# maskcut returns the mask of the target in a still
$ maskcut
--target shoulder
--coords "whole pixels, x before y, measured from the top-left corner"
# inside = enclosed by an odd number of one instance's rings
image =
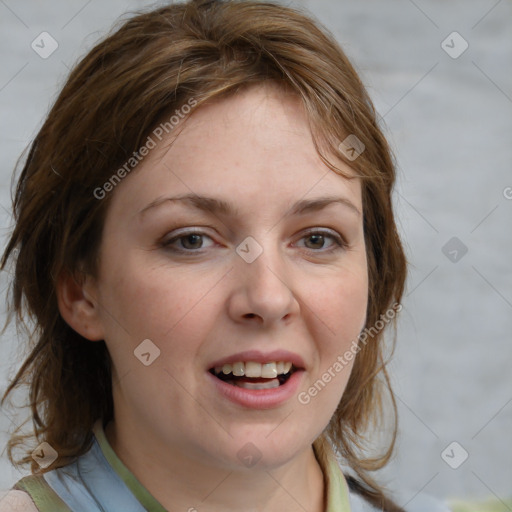
[[[38,512],[38,510],[28,493],[18,490],[9,490],[5,495],[0,498],[0,512]]]
[[[389,496],[397,505],[401,506],[404,512],[451,512],[450,508],[443,502],[427,494],[421,493],[414,497],[414,499],[407,501],[405,494],[398,493],[394,493]],[[349,488],[349,497],[351,509],[351,512],[381,512],[381,509],[376,507],[370,503],[362,496],[354,490]]]

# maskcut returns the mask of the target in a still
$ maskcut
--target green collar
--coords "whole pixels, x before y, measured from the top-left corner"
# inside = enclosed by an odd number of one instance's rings
[[[97,420],[93,427],[93,432],[104,456],[111,467],[123,481],[144,508],[153,512],[166,512],[166,510],[149,492],[138,480],[128,468],[123,463],[118,457],[107,440],[104,430],[102,420]]]
[[[338,463],[334,452],[329,445],[329,451],[327,455],[328,460],[326,468],[319,457],[318,459],[326,480],[326,494],[327,498],[326,505],[326,512],[350,512],[349,491],[348,485]]]
[[[118,457],[107,440],[104,430],[102,421],[98,420],[93,427],[93,431],[102,452],[107,461],[113,469],[143,506],[148,510],[156,512],[165,512],[165,509],[149,492],[137,479]],[[336,459],[334,452],[331,449],[327,454],[327,461],[323,462],[321,457],[316,457],[322,469],[324,476],[326,488],[326,497],[327,503],[325,512],[350,512],[349,495],[349,490],[345,479]]]

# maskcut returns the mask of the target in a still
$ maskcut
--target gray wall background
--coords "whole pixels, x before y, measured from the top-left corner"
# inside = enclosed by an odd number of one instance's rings
[[[403,504],[421,490],[441,498],[512,498],[512,235],[512,2],[505,0],[446,1],[436,0],[341,1],[331,0],[305,0],[285,3],[305,8],[333,33],[357,67],[386,126],[386,132],[398,159],[399,177],[395,198],[399,224],[411,265],[395,355],[391,366],[400,415],[400,433],[396,457],[380,476],[392,489],[403,489]],[[51,0],[0,0],[0,217],[2,238],[10,230],[10,182],[15,161],[36,133],[65,79],[69,67],[95,43],[121,14],[129,10],[158,4],[132,0]],[[23,358],[13,327],[1,338],[0,392]],[[44,60],[30,46],[31,42],[44,30],[58,42],[57,50]],[[8,489],[22,474],[10,467],[3,451],[0,458],[0,489]],[[12,422],[20,420],[10,410],[0,410],[0,446],[3,450]],[[4,298],[8,275],[0,274],[0,292]],[[5,319],[5,305],[2,298],[0,321]]]

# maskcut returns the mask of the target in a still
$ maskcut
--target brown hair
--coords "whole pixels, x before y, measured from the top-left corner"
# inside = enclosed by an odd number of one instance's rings
[[[153,129],[193,97],[199,106],[209,99],[228,97],[241,88],[272,80],[302,99],[318,155],[332,171],[345,175],[325,155],[333,155],[349,164],[362,181],[364,228],[369,274],[369,289],[366,328],[371,328],[402,296],[406,274],[406,261],[394,219],[391,196],[396,176],[390,149],[379,127],[374,107],[358,76],[332,35],[318,22],[295,9],[269,2],[193,0],[134,15],[96,46],[74,68],[33,143],[17,183],[13,206],[16,224],[1,261],[3,269],[11,258],[15,264],[9,317],[16,313],[19,324],[28,316],[36,326],[28,331],[34,346],[3,396],[2,403],[16,387],[29,382],[29,400],[35,437],[48,442],[59,454],[58,460],[45,471],[67,464],[88,450],[92,441],[91,427],[97,418],[113,418],[111,362],[104,342],[90,343],[68,326],[59,313],[56,294],[56,279],[64,273],[79,276],[81,271],[95,274],[103,223],[111,194],[99,200],[95,192],[142,146]],[[315,443],[318,453],[329,438],[362,482],[357,487],[372,503],[387,510],[399,510],[367,472],[385,466],[393,451],[396,435],[396,408],[386,372],[382,329],[366,344],[361,344],[347,387],[329,426]],[[385,389],[390,392],[394,422],[393,436],[384,454],[364,456],[369,428],[383,416],[382,397]],[[15,463],[12,451],[34,435],[13,435],[8,444],[9,459],[15,464],[31,464],[32,472],[43,472],[27,453]],[[351,133],[364,144],[365,150],[353,161],[338,145]]]

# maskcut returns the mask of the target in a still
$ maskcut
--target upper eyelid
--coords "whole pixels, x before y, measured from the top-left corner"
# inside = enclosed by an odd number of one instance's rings
[[[205,227],[209,227],[211,229],[215,229],[210,226],[206,226],[204,227],[197,227],[177,228],[178,232],[172,235],[171,239],[179,238],[183,236],[187,236],[189,234],[197,234],[201,235],[210,236],[204,231]],[[332,228],[324,227],[310,227],[312,228],[307,228],[302,232],[302,236],[305,236],[306,234],[313,233],[321,232],[329,234],[330,233],[334,236],[339,236],[342,238],[344,238],[342,233],[339,233],[336,229]],[[168,237],[169,233],[168,233],[162,238],[164,239]],[[170,233],[174,233],[175,229]]]

